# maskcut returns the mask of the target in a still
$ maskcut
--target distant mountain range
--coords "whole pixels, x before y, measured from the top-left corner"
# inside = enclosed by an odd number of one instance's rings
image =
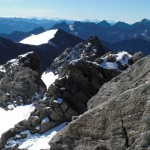
[[[139,22],[137,22],[133,24],[128,24],[124,22],[120,22],[120,21],[112,25],[112,24],[104,20],[100,22],[95,23],[93,22],[66,21],[58,20],[48,20],[44,19],[42,20],[34,19],[12,18],[0,18],[0,26],[5,23],[5,28],[9,31],[7,24],[12,27],[12,23],[14,24],[18,31],[14,31],[11,33],[1,33],[0,36],[11,40],[15,42],[19,42],[26,38],[31,36],[32,34],[37,35],[45,32],[48,26],[50,30],[55,29],[61,29],[61,32],[63,32],[62,36],[57,41],[57,47],[59,44],[60,49],[63,50],[70,44],[64,42],[62,39],[66,39],[66,36],[64,36],[64,32],[66,35],[66,32],[73,36],[75,41],[76,38],[81,40],[73,42],[77,43],[83,39],[82,41],[87,39],[92,35],[97,36],[104,45],[106,47],[111,50],[118,51],[120,51],[125,50],[129,52],[133,52],[142,51],[144,55],[146,55],[150,53],[150,20],[146,19],[144,19]],[[29,30],[30,26],[30,24],[33,29],[28,32],[24,31],[19,31],[19,26],[24,30]],[[0,28],[1,31],[4,28]],[[14,27],[10,29],[14,30]],[[68,40],[70,41],[69,37]],[[17,26],[15,25],[18,24]]]
[[[31,19],[27,18],[6,18],[0,17],[0,33],[4,33],[9,34],[15,31],[29,32],[30,31],[36,29],[34,28],[39,28],[40,26],[44,28],[44,29],[48,29],[50,28],[57,23],[59,23],[63,21],[64,20],[60,20],[50,19],[52,20],[46,19],[41,19],[29,18]],[[66,20],[66,21],[68,24],[72,24],[74,22],[72,21]]]
[[[103,44],[109,48],[110,49],[115,51],[119,51],[123,50],[127,51],[131,53],[136,53],[134,52],[140,51],[145,55],[149,55],[150,53],[150,41],[145,40],[140,38],[134,38],[136,39],[124,40],[122,41],[114,44],[110,44],[109,42],[109,44],[105,42]]]
[[[27,29],[26,25],[29,25],[30,31],[14,31],[11,33],[2,33],[0,39],[0,119],[1,123],[0,130],[0,149],[10,150],[25,149],[38,150],[42,149],[61,150],[125,150],[130,149],[134,150],[141,149],[145,150],[150,148],[150,144],[149,140],[150,134],[149,126],[150,106],[150,55],[142,59],[142,53],[146,55],[150,54],[150,42],[149,38],[150,26],[150,21],[145,19],[140,22],[130,25],[123,22],[119,22],[114,25],[110,25],[106,20],[98,23],[88,22],[75,22],[70,24],[64,21],[56,24],[47,31],[37,20],[32,19],[27,24],[22,20],[17,17],[16,21],[11,20],[16,27],[18,21],[18,30],[22,24],[23,29]],[[47,20],[42,20],[43,24],[47,24]],[[36,28],[31,29],[32,26],[36,25]]]
[[[131,25],[124,22],[118,22],[113,25],[110,24],[106,21],[105,20],[98,23],[90,22],[82,22],[76,21],[71,25],[67,24],[66,22],[62,22],[54,25],[51,29],[61,29],[71,33],[83,39],[87,39],[89,36],[94,35],[98,37],[100,39],[111,43],[115,43],[119,42],[123,40],[127,40],[135,38],[142,38],[146,40],[150,40],[150,20],[146,19],[144,19],[139,22],[132,24]]]
[[[45,19],[41,20],[37,19],[17,18],[0,18],[0,36],[11,39],[11,40],[15,41],[19,41],[23,37],[27,37],[29,33],[34,34],[34,30],[43,28],[44,30],[53,29],[61,29],[65,31],[75,35],[85,40],[91,36],[91,35],[95,35],[96,36],[100,39],[108,42],[113,43],[119,42],[123,40],[127,40],[135,38],[142,38],[146,40],[150,40],[150,20],[146,19],[144,19],[138,22],[131,24],[119,21],[114,24],[112,24],[104,20],[99,22],[91,22],[79,21],[59,20],[51,20]]]
[[[13,32],[9,34],[3,33],[0,34],[0,36],[11,40],[15,42],[18,42],[27,37],[33,34],[36,34],[34,35],[39,34],[45,31],[46,30],[42,27],[37,27],[39,28],[35,28],[34,30],[28,32],[16,31]]]

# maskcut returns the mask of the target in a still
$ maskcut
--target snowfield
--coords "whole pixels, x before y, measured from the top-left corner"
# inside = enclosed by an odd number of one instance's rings
[[[49,40],[55,37],[55,35],[58,30],[59,29],[53,29],[55,30],[50,30],[37,35],[32,35],[26,38],[19,42],[23,44],[35,45],[39,45],[49,43]]]
[[[16,124],[21,121],[25,119],[29,119],[28,118],[30,115],[33,110],[34,112],[35,107],[32,105],[27,105],[23,106],[19,106],[13,109],[14,110],[9,110],[7,111],[2,108],[0,108],[0,118],[1,122],[0,129],[0,138],[2,134],[3,133],[10,129],[11,128],[13,128],[15,124]]]
[[[23,131],[24,133],[28,134],[27,138],[15,141],[12,139],[14,138],[12,138],[8,140],[6,148],[8,148],[17,144],[19,145],[19,149],[37,150],[45,149],[49,149],[50,147],[50,145],[48,144],[52,138],[55,134],[66,126],[67,122],[65,122],[48,131],[43,134],[35,133],[37,134],[31,134],[29,130]]]
[[[120,52],[116,54],[111,54],[111,56],[116,58],[116,61],[119,61],[123,66],[128,65],[128,61],[131,57],[132,59],[132,55],[131,55],[128,53],[124,51],[123,51],[121,52]],[[116,62],[107,62],[107,60],[108,56],[107,56],[103,58],[102,57],[103,62],[104,63],[100,64],[100,66],[106,69],[118,69],[119,71],[118,66]]]
[[[54,75],[54,73],[52,72],[45,72],[41,75],[43,76],[41,78],[45,84],[47,88],[48,89],[50,85],[54,83],[54,82],[58,77],[58,75]]]

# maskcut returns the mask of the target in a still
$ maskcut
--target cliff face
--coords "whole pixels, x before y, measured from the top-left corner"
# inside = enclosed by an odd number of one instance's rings
[[[138,61],[126,71],[101,87],[99,91],[88,103],[88,111],[86,112],[76,120],[72,122],[63,130],[58,133],[50,142],[51,150],[84,150],[82,149],[91,150],[136,150],[140,149],[145,150],[149,150],[150,148],[150,111],[150,56],[148,56]]]

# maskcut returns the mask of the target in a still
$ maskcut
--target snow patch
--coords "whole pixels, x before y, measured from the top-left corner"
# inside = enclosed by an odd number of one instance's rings
[[[45,84],[47,88],[48,89],[50,85],[54,83],[54,82],[58,77],[58,75],[54,75],[54,73],[52,72],[45,72],[41,75],[43,76],[41,78]]]
[[[70,64],[74,65],[80,60],[82,59],[75,59],[71,61]]]
[[[62,104],[64,100],[62,99],[64,98],[58,98],[52,102],[60,104]]]
[[[40,130],[40,126],[41,125],[35,127],[36,130]]]
[[[74,25],[70,25],[69,27],[71,31],[74,31]]]
[[[111,54],[111,57],[115,58],[115,61],[113,62],[108,62],[107,59],[108,61],[108,56],[107,56],[103,58],[102,57],[103,63],[100,64],[100,67],[102,67],[106,69],[115,69],[119,70],[118,67],[118,63],[117,65],[116,61],[120,62],[123,66],[128,65],[128,60],[132,58],[132,57],[133,56],[128,53],[124,51],[120,52],[116,54]]]
[[[27,56],[28,55],[33,53],[33,51],[29,52],[28,52],[24,54],[17,56],[23,58]]]
[[[47,117],[45,117],[42,121],[42,123],[45,123],[50,122],[49,118]]]
[[[5,73],[6,71],[7,70],[3,67],[5,66],[0,65],[0,72],[1,72]]]
[[[43,134],[41,134],[37,133],[32,135],[28,130],[24,131],[28,134],[27,138],[19,140],[14,141],[13,138],[9,139],[7,143],[7,146],[4,148],[8,148],[12,146],[17,144],[19,145],[19,149],[37,150],[45,149],[49,149],[50,147],[48,143],[49,143],[49,142],[55,134],[66,126],[67,122],[65,122],[48,131]]]
[[[107,69],[118,69],[118,66],[116,62],[112,62],[114,63],[105,61],[101,64],[100,65],[101,67]]]
[[[2,134],[3,133],[10,129],[11,128],[13,128],[15,124],[16,124],[21,121],[25,119],[29,119],[27,118],[29,117],[31,112],[34,111],[35,107],[32,105],[28,105],[24,106],[19,106],[13,109],[14,110],[9,110],[7,111],[2,108],[0,108],[0,118],[1,122],[0,131],[0,138]]]
[[[61,87],[60,90],[63,91],[65,90],[65,87]]]
[[[12,110],[16,107],[12,104],[11,104],[6,107],[10,110]]]
[[[55,37],[55,35],[58,30],[59,29],[53,29],[55,30],[50,30],[37,35],[32,35],[26,38],[21,41],[20,42],[20,43],[32,45],[39,45],[49,43],[49,40]]]

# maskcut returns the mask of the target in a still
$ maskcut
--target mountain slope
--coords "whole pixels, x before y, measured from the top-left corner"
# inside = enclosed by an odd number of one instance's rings
[[[1,81],[6,82],[8,81],[3,78],[11,75],[11,78],[5,78],[10,79],[7,86],[10,92],[10,96],[6,94],[7,90],[3,90],[1,94],[6,95],[6,97],[2,96],[3,97],[14,105],[16,103],[14,98],[19,95],[20,100],[20,96],[29,95],[26,100],[26,97],[21,101],[24,105],[24,102],[32,102],[35,108],[34,110],[27,119],[17,123],[14,127],[8,130],[2,134],[0,142],[0,148],[12,148],[16,149],[20,148],[29,149],[35,148],[36,144],[34,143],[41,143],[42,135],[44,139],[43,146],[36,147],[38,150],[42,148],[48,148],[46,142],[51,139],[56,132],[52,131],[57,131],[66,125],[66,122],[71,122],[73,117],[80,115],[87,110],[87,103],[91,97],[96,94],[101,86],[119,74],[133,63],[133,59],[131,55],[125,52],[121,52],[117,54],[109,53],[102,57],[101,56],[105,51],[105,50],[97,38],[92,36],[88,40],[87,42],[83,42],[78,45],[80,45],[74,52],[74,48],[71,50],[73,51],[72,56],[69,57],[68,62],[60,71],[59,77],[48,87],[47,91],[45,91],[46,86],[44,86],[40,78],[38,82],[39,86],[35,86],[36,81],[33,85],[32,80],[34,83],[34,77],[36,80],[36,76],[32,75],[32,77],[26,76],[28,69],[32,70],[28,72],[31,74],[36,68],[38,72],[38,77],[40,77],[39,66],[39,61],[33,61],[32,53],[25,54],[18,57],[17,61],[15,60],[10,61],[1,67],[2,73]],[[75,51],[82,53],[85,48],[85,55],[79,59],[75,59],[77,58]],[[11,108],[7,106],[11,103],[2,103],[1,107],[6,108]],[[23,86],[17,86],[18,90],[16,91],[16,86],[19,81]],[[23,93],[21,92],[23,88],[27,88]],[[10,85],[16,85],[12,89]],[[94,57],[90,55],[94,53]],[[56,126],[60,125],[59,129]],[[32,65],[30,68],[30,61]],[[12,71],[11,69],[15,70],[17,71]],[[15,109],[12,106],[11,109]],[[44,91],[46,92],[43,96]],[[48,83],[46,80],[44,82]],[[41,76],[45,75],[46,73]],[[6,99],[9,98],[10,100]]]
[[[88,38],[87,41],[79,43],[79,44],[74,47],[71,47],[64,50],[62,54],[57,57],[51,65],[49,69],[50,70],[56,73],[57,72],[59,72],[63,67],[69,63],[74,60],[82,60],[80,59],[88,60],[92,61],[99,57],[103,55],[107,52],[106,48],[104,47],[103,46],[97,37],[93,36],[92,36]]]
[[[71,33],[71,28],[70,30],[69,24],[68,24],[64,21],[62,22],[61,22],[57,24],[56,24],[50,29],[60,29],[65,31],[69,33]]]
[[[20,18],[12,17],[10,18],[0,17],[0,33],[3,33],[10,34],[15,31],[28,32],[35,29],[36,28],[42,27],[47,30],[49,29],[56,24],[61,22],[64,20],[53,19],[49,20],[51,19],[44,19],[28,18]],[[68,24],[72,24],[74,21],[69,20],[65,20]]]
[[[108,42],[113,43],[119,42],[123,40],[127,40],[137,38],[143,38],[147,40],[149,40],[150,38],[150,25],[149,20],[145,19],[144,19],[139,22],[132,24],[131,25],[124,22],[118,22],[113,25],[111,25],[106,21],[102,21],[98,23],[90,22],[82,22],[76,21],[71,25],[70,26],[66,23],[64,22],[57,24],[52,27],[54,29],[58,28],[57,27],[68,32],[78,36],[83,39],[87,39],[89,36],[94,35],[98,37],[100,39]]]
[[[44,44],[36,46],[32,45],[23,44],[19,43],[15,43],[10,40],[3,38],[0,37],[0,49],[1,55],[0,64],[2,64],[11,59],[16,57],[21,54],[24,53],[32,51],[36,51],[40,56],[42,64],[43,70],[47,69],[49,66],[58,55],[66,48],[70,46],[73,46],[83,41],[83,40],[80,39],[64,31],[60,30],[59,29],[56,35],[52,40],[51,38],[51,44]]]
[[[77,116],[85,111],[86,111],[87,107],[86,103],[92,96],[96,94],[100,86],[115,76],[119,74],[119,71],[115,69],[106,69],[101,66],[99,66],[95,63],[81,60],[74,64],[72,63],[63,69],[61,73],[59,78],[49,87],[48,91],[43,98],[36,94],[33,100],[35,105],[34,111],[30,114],[29,118],[18,123],[12,128],[3,133],[1,137],[0,144],[0,148],[22,148],[29,149],[35,146],[35,142],[41,139],[40,134],[43,134],[44,141],[43,141],[46,145],[41,146],[37,148],[38,150],[41,148],[48,148],[45,140],[50,140],[53,135],[52,131],[57,131],[56,126],[62,124],[61,126],[64,127],[68,121],[70,122],[73,116]],[[31,142],[30,139],[34,139]],[[27,143],[30,141],[30,144]],[[16,73],[18,72],[13,72]]]
[[[69,124],[69,125],[57,134],[50,142],[51,150],[70,150],[68,149],[77,150],[84,150],[82,149],[91,150],[122,150],[133,149],[131,150],[143,149],[148,150],[150,147],[150,143],[149,139],[150,135],[149,125],[150,105],[149,101],[150,99],[150,56],[147,56],[136,63],[123,73],[102,86],[99,91],[88,103],[88,111]]]
[[[138,51],[140,51],[145,55],[149,55],[150,53],[150,41],[147,41],[143,39],[139,38],[134,38],[136,39],[125,40],[118,43],[112,44],[107,44],[106,42],[107,47],[113,50],[120,51],[124,50],[130,52],[130,53],[134,53]]]
[[[96,24],[100,27],[107,28],[108,28],[112,27],[111,26],[107,21],[104,20]]]
[[[37,24],[28,22],[29,21],[18,20],[6,18],[0,18],[0,33],[4,33],[9,34],[14,31],[19,31],[28,32],[38,27],[40,26],[38,25]]]
[[[27,37],[31,35],[32,34],[39,34],[45,31],[45,29],[41,27],[37,28],[35,28],[35,29],[29,32],[15,31],[10,34],[4,34],[6,33],[0,34],[0,36],[11,40],[15,42],[18,42]]]
[[[63,49],[69,46],[72,46],[81,41],[84,41],[79,38],[60,29],[51,29],[53,30],[49,30],[44,32],[40,34],[34,35],[32,35],[26,38],[21,41],[20,42],[20,43],[32,45],[37,45],[48,44],[56,48],[57,49]]]
[[[32,35],[26,38],[21,41],[19,42],[23,44],[34,45],[40,45],[49,43],[49,40],[53,38],[54,38],[55,35],[58,30],[56,29],[57,30],[52,30],[46,31],[40,34],[36,35]]]
[[[12,59],[23,53],[29,52],[32,51],[37,51],[35,52],[39,53],[42,63],[43,69],[46,69],[49,65],[49,63],[51,63],[57,55],[61,53],[61,50],[58,50],[49,45],[44,45],[36,46],[26,45],[18,43],[15,43],[10,40],[2,38],[0,38],[0,49],[1,55],[0,64],[3,64],[11,59]]]
[[[132,26],[124,22],[118,21],[120,22],[117,22],[114,26],[119,28],[122,29],[130,29],[131,27]]]

